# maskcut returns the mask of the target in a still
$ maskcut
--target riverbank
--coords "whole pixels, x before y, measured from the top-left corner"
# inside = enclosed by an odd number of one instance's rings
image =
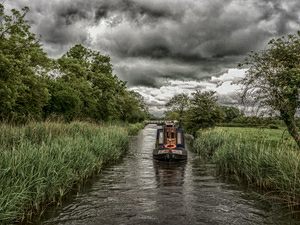
[[[22,220],[25,218],[30,218],[35,212],[41,212],[46,205],[61,201],[64,196],[77,184],[82,182],[94,173],[101,170],[103,166],[120,158],[122,154],[126,151],[129,142],[128,131],[127,127],[99,125],[80,122],[75,122],[70,124],[56,123],[34,123],[21,127],[17,127],[1,124],[0,143],[0,224],[6,224]]]
[[[286,201],[291,208],[299,206],[300,200],[300,153],[295,143],[290,137],[286,130],[275,129],[241,128],[219,128],[203,131],[199,131],[197,137],[194,142],[194,150],[205,159],[212,159],[217,166],[219,174],[229,176],[240,182],[246,182],[248,185],[255,186],[269,193],[276,194],[276,198],[280,198],[282,201]]]
[[[135,124],[130,124],[127,126],[128,134],[131,136],[137,135],[139,131],[143,129],[145,126],[145,124],[143,123],[133,123]]]

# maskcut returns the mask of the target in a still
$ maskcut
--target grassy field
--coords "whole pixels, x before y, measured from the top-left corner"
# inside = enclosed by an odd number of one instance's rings
[[[99,126],[88,123],[75,122],[70,124],[54,123],[40,123],[32,124],[21,127],[14,127],[7,125],[0,125],[0,194],[0,224],[6,224],[24,219],[30,217],[33,213],[40,212],[45,205],[50,203],[59,202],[66,193],[70,191],[75,184],[80,183],[94,173],[99,171],[106,164],[117,159],[126,151],[128,144],[128,131],[125,127],[111,126]]]
[[[250,185],[257,186],[263,190],[278,194],[277,196],[288,203],[291,207],[295,206],[299,206],[300,194],[300,152],[295,143],[290,136],[285,130],[275,129],[243,128],[217,128],[199,132],[194,144],[194,149],[204,158],[213,160],[217,165],[219,173],[223,175],[229,175],[239,181],[246,182]]]

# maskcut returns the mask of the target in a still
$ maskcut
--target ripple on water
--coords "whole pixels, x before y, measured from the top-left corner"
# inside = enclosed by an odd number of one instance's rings
[[[73,197],[72,201],[59,208],[49,210],[41,221],[36,224],[59,225],[65,225],[128,224],[132,225],[151,224],[209,224],[213,225],[220,224],[298,224],[297,222],[285,217],[281,217],[284,213],[272,213],[272,209],[267,210],[257,199],[248,196],[244,199],[245,191],[239,190],[238,186],[220,181],[215,175],[215,164],[202,164],[191,152],[187,163],[163,163],[152,161],[152,151],[155,142],[156,126],[148,125],[137,137],[133,137],[130,145],[130,149],[126,157],[119,164],[106,169],[98,176],[90,187]]]

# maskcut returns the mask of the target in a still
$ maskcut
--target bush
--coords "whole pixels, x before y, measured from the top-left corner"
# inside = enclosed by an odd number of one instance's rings
[[[144,123],[137,123],[133,124],[129,124],[127,128],[128,130],[128,134],[131,135],[137,135],[140,130],[144,128],[145,124],[144,126]]]

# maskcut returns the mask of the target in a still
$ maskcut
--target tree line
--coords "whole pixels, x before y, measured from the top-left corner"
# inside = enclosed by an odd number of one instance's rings
[[[21,10],[12,9],[10,14],[5,13],[3,4],[0,4],[0,113],[0,121],[22,123],[33,120],[44,120],[50,118],[62,118],[66,121],[70,121],[76,119],[87,119],[97,121],[103,121],[120,120],[130,122],[136,122],[144,120],[149,115],[147,107],[142,96],[136,92],[128,90],[126,86],[126,82],[120,80],[117,76],[113,74],[113,67],[109,56],[100,54],[100,52],[87,48],[80,44],[73,46],[63,56],[58,59],[50,59],[43,50],[39,39],[30,30],[30,26],[26,20],[25,17],[29,9],[26,7]]]
[[[263,108],[270,112],[275,113],[280,120],[284,123],[289,133],[300,148],[300,141],[299,126],[297,116],[300,112],[300,31],[296,34],[284,36],[270,41],[266,49],[256,52],[251,52],[247,58],[239,66],[244,66],[248,69],[245,76],[239,83],[243,88],[241,95],[241,101],[247,105],[247,101],[254,102],[258,108]],[[219,106],[215,92],[209,91],[198,91],[193,93],[191,97],[185,94],[180,94],[173,97],[166,105],[168,109],[166,113],[166,118],[178,119],[193,135],[198,129],[212,127],[217,123],[224,122],[230,122],[235,119],[242,123],[250,119],[241,119],[242,116],[237,108]],[[255,121],[259,123],[262,121],[251,117],[250,122]]]
[[[181,126],[184,126],[187,130],[189,132],[194,135],[199,129],[203,129],[213,127],[218,123],[223,122],[230,122],[235,119],[243,115],[243,114],[237,107],[222,106],[218,103],[216,93],[213,91],[203,91],[197,90],[190,96],[184,93],[176,95],[169,100],[166,105],[167,109],[165,113],[166,119],[174,120],[178,120]]]

